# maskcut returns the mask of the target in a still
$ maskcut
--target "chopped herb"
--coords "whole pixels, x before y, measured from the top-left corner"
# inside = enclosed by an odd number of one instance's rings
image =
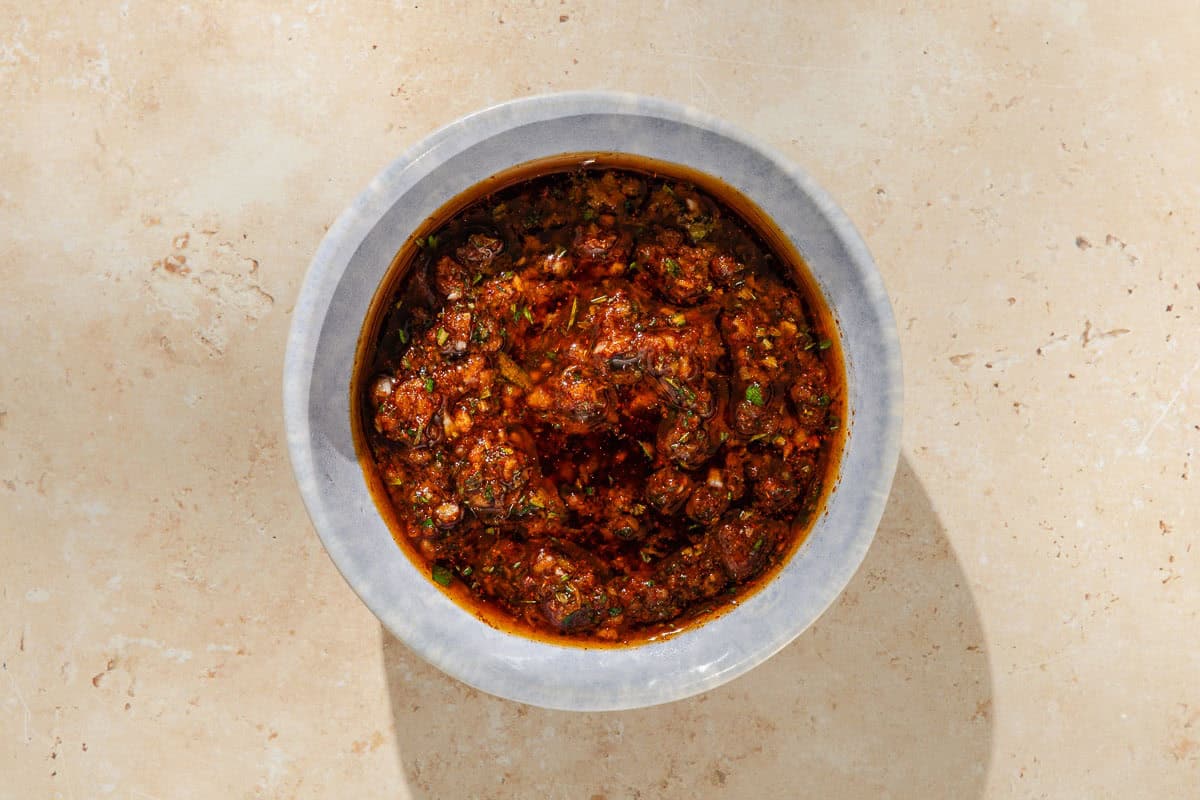
[[[762,547],[764,543],[764,539],[760,537],[756,540],[751,549],[751,553],[757,553]]]
[[[591,221],[595,219],[597,215],[595,211],[590,208],[586,208],[582,213],[582,217],[584,221]]]
[[[831,403],[832,398],[826,394],[821,396],[817,399],[816,404],[820,407],[828,407]]]
[[[617,606],[613,606],[608,609],[609,617],[614,617],[619,616],[622,612],[622,608]]]
[[[758,441],[764,438],[770,434],[766,433],[760,433],[750,437],[749,442],[753,442]]]
[[[520,568],[523,562],[521,561],[516,561],[518,562],[514,562],[511,566],[511,569],[515,571],[516,570]]]
[[[430,377],[426,377],[423,383],[424,387],[427,392],[432,393],[435,389],[436,385],[434,379]]]
[[[662,262],[664,268],[669,275],[676,276],[680,275],[682,270],[678,261],[670,257],[665,257]]]
[[[576,320],[578,305],[578,297],[573,297],[570,311],[568,321],[566,326],[566,330],[570,330],[573,326]]]
[[[443,328],[439,327],[436,334],[436,340],[438,345],[441,346],[445,345],[449,338],[449,333]]]
[[[447,588],[451,584],[453,577],[452,572],[446,567],[440,564],[434,564],[431,571],[432,579],[437,583]]]
[[[641,268],[639,264],[636,260],[629,263],[628,267],[628,271],[632,273],[637,271]]]
[[[841,421],[840,421],[839,417],[830,413],[828,423],[828,429],[832,431],[840,428]]]
[[[832,345],[831,340],[823,338],[818,342],[817,346],[819,350],[823,351],[829,349]]]
[[[606,295],[603,294],[592,298],[590,301],[591,304],[600,304],[608,302],[610,298]]]
[[[758,383],[750,383],[745,390],[745,397],[746,401],[756,406],[763,406],[765,403],[761,388]]]
[[[698,221],[687,225],[687,232],[694,243],[698,243],[705,239],[710,234],[713,226],[711,222]]]
[[[409,340],[408,333],[403,327],[398,330],[398,337],[402,345],[403,344],[407,344]]]
[[[402,477],[396,476],[392,476],[387,479],[387,484],[393,486],[402,486],[404,482]]]
[[[522,307],[521,314],[528,322],[533,323],[534,321],[531,311],[529,307],[525,306],[526,307]]]
[[[434,524],[433,520],[429,518],[425,518],[420,524],[421,527],[426,528],[433,528]]]
[[[677,312],[668,319],[673,326],[680,327],[686,324],[686,315],[682,312]]]
[[[472,285],[477,285],[482,282],[484,277],[482,273],[475,273],[472,278]]]
[[[469,565],[460,570],[460,574],[464,577],[469,577],[473,572],[473,567]]]
[[[595,492],[595,487],[589,486],[585,488],[585,495],[590,496],[594,496]]]
[[[497,352],[496,357],[501,375],[507,380],[512,383],[527,391],[531,389],[533,385],[528,373],[523,369],[509,356],[502,352]]]
[[[426,244],[428,248],[433,249],[438,246],[438,239],[436,235],[430,234],[426,239]]]

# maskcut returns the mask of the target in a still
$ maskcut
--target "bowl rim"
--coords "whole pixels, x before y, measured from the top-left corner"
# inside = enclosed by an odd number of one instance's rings
[[[860,566],[881,519],[900,452],[902,380],[898,332],[887,292],[866,244],[843,211],[809,175],[780,152],[715,116],[667,100],[628,93],[589,91],[535,95],[499,103],[458,118],[414,144],[377,174],[328,229],[305,273],[293,311],[284,361],[283,402],[289,456],[301,495],[316,532],[344,579],[387,628],[421,657],[462,682],[495,695],[548,708],[572,710],[612,710],[643,707],[673,701],[715,688],[760,664],[799,636],[835,601]],[[826,571],[824,590],[783,633],[777,630],[751,650],[716,654],[715,660],[688,665],[669,664],[676,682],[655,677],[638,682],[626,671],[622,686],[589,687],[586,676],[563,676],[567,684],[542,681],[535,665],[521,664],[497,681],[453,648],[432,645],[427,636],[415,634],[404,610],[362,579],[362,564],[347,554],[328,495],[319,478],[315,455],[322,443],[315,441],[309,417],[317,343],[325,324],[331,298],[361,244],[403,194],[394,194],[408,172],[449,160],[476,144],[524,125],[592,114],[663,120],[716,135],[762,158],[811,202],[840,245],[860,287],[862,303],[878,318],[877,365],[873,390],[881,393],[882,412],[876,427],[869,485],[862,488],[855,513],[861,524],[847,534],[843,557]],[[488,629],[495,634],[522,642],[515,649],[565,662],[561,652],[589,653],[596,663],[619,660],[621,654],[656,650],[657,663],[691,654],[677,643],[697,636],[750,605],[765,585],[742,607],[667,640],[625,648],[567,647]],[[840,469],[853,445],[855,421],[850,419]],[[431,585],[427,587],[446,603],[465,613]],[[757,204],[754,192],[735,186]],[[405,236],[425,221],[415,218]],[[810,541],[824,521],[819,519],[810,532]],[[685,164],[689,167],[722,176],[700,165]],[[528,671],[528,679],[515,680],[512,675]],[[835,488],[826,502],[827,507],[841,489]],[[838,310],[829,299],[830,309],[836,319]],[[808,541],[790,559],[795,562]],[[786,564],[770,583],[789,569]]]

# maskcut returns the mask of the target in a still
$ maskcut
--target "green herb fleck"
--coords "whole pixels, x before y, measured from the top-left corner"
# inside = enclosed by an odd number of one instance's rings
[[[608,302],[610,298],[606,295],[603,294],[592,298],[590,301],[591,304],[600,304]]]
[[[570,311],[568,321],[566,326],[566,330],[570,330],[573,326],[576,320],[578,307],[578,297],[573,297]]]
[[[681,274],[681,266],[676,259],[669,257],[665,257],[662,262],[665,269],[668,274],[673,276],[677,276]]]
[[[677,327],[681,327],[686,324],[686,315],[682,312],[677,312],[670,316],[669,320],[672,325]]]
[[[434,379],[430,377],[426,377],[423,383],[424,387],[427,392],[432,393],[435,389],[436,385]]]
[[[436,340],[438,345],[441,346],[445,345],[449,338],[449,333],[443,328],[439,327],[436,334]]]
[[[528,322],[533,323],[534,319],[529,307],[526,306],[521,308],[521,314]]]
[[[822,338],[818,343],[817,346],[819,350],[823,351],[829,349],[832,345],[831,340]]]
[[[709,234],[713,227],[711,222],[698,221],[688,225],[687,228],[688,233],[694,243],[698,243],[705,239]]]
[[[431,571],[431,575],[433,580],[444,587],[448,587],[451,583],[453,578],[452,572],[446,567],[440,564],[434,564]]]
[[[758,383],[750,383],[745,390],[745,397],[746,401],[756,406],[763,406],[765,403],[761,388]]]
[[[420,524],[421,527],[426,528],[433,528],[434,524],[433,520],[429,518],[425,518]]]
[[[829,430],[833,431],[839,429],[841,424],[839,417],[833,414],[830,414],[827,426]]]
[[[614,617],[618,616],[622,613],[623,609],[617,606],[613,606],[608,609],[609,617]]]
[[[398,337],[402,345],[406,345],[408,343],[409,339],[407,331],[403,328],[398,329]]]
[[[469,577],[473,572],[473,567],[469,565],[460,570],[460,574],[464,577]]]
[[[829,394],[824,394],[817,399],[816,404],[820,407],[828,407],[831,403],[832,399]]]
[[[582,217],[584,221],[591,221],[595,219],[597,215],[595,211],[590,208],[586,208],[582,213]]]

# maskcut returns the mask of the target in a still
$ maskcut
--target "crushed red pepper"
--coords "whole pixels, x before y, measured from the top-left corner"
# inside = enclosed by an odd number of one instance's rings
[[[627,642],[661,634],[727,606],[790,554],[817,506],[838,443],[841,374],[814,305],[774,254],[729,207],[684,180],[626,169],[579,168],[527,180],[476,200],[423,239],[388,307],[358,382],[367,452],[392,506],[397,537],[421,562],[431,580],[531,631],[589,641]]]

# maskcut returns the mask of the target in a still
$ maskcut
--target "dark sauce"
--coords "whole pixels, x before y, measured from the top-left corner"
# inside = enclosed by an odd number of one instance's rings
[[[806,535],[836,477],[844,430],[844,377],[834,324],[798,254],[753,204],[718,180],[677,166],[619,155],[574,155],[525,165],[493,178],[450,203],[418,230],[397,255],[364,323],[353,380],[353,428],[368,484],[397,541],[428,577],[486,623],[525,635],[581,645],[630,644],[669,635],[732,608],[779,570]]]

